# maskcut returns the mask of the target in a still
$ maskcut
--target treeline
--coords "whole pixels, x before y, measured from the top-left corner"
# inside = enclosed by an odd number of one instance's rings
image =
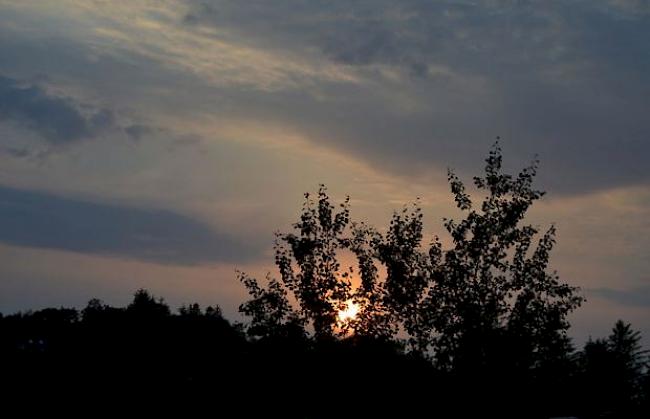
[[[318,341],[301,333],[261,338],[248,335],[244,325],[228,322],[218,306],[202,309],[197,303],[182,307],[175,313],[163,302],[141,289],[127,307],[115,308],[92,299],[84,309],[57,308],[0,316],[0,351],[2,363],[3,396],[28,396],[34,401],[48,395],[63,404],[89,402],[101,405],[137,404],[159,409],[168,407],[213,408],[216,417],[254,417],[260,415],[313,418],[328,417],[362,417],[396,415],[403,417],[462,417],[468,413],[528,418],[576,415],[580,417],[649,417],[650,379],[644,354],[640,346],[640,334],[622,321],[617,322],[608,337],[588,341],[582,350],[558,354],[566,361],[561,367],[536,371],[534,376],[513,375],[506,360],[493,368],[490,374],[439,370],[423,358],[406,354],[403,346],[353,336],[329,341]]]

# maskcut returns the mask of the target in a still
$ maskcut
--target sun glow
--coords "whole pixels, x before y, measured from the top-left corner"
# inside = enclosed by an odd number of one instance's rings
[[[352,300],[345,301],[345,308],[339,311],[338,316],[339,322],[344,323],[355,319],[360,310],[360,306]]]

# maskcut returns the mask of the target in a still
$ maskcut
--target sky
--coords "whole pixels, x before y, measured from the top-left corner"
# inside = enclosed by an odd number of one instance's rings
[[[448,167],[468,181],[481,172],[487,152],[499,135],[507,169],[515,173],[537,156],[541,162],[536,185],[548,193],[531,211],[529,222],[542,227],[556,224],[559,236],[550,264],[568,284],[579,286],[587,302],[570,317],[575,341],[607,335],[617,318],[628,321],[650,339],[650,0],[478,0],[472,1],[290,0],[0,0],[0,313],[54,306],[82,306],[94,296],[114,305],[126,305],[135,290],[144,287],[176,306],[185,303],[219,304],[232,319],[246,293],[235,277],[236,269],[262,276],[273,269],[273,232],[287,231],[298,216],[304,194],[324,183],[335,201],[351,195],[352,217],[384,228],[393,212],[420,197],[428,234],[443,234],[442,217],[458,217],[446,179]]]

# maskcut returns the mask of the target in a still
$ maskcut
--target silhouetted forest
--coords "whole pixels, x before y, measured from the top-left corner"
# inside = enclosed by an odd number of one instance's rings
[[[384,231],[350,219],[349,199],[335,206],[322,186],[315,200],[308,194],[298,221],[290,233],[277,233],[274,255],[280,278],[269,275],[263,283],[241,272],[238,277],[251,296],[239,307],[247,322],[230,323],[217,306],[202,308],[196,303],[181,307],[175,314],[164,301],[141,289],[126,308],[111,307],[94,298],[84,309],[59,308],[0,316],[0,355],[3,362],[2,378],[4,398],[24,398],[26,411],[41,403],[88,403],[97,408],[134,404],[149,409],[204,409],[213,416],[322,418],[341,417],[516,417],[520,418],[577,417],[650,417],[650,375],[639,332],[623,321],[616,322],[609,336],[589,341],[578,350],[569,337],[567,315],[584,301],[579,290],[566,284],[547,267],[554,242],[554,227],[541,231],[533,225],[521,225],[528,208],[544,194],[532,187],[537,162],[515,176],[502,173],[500,149],[496,145],[487,158],[484,177],[474,177],[474,185],[483,199],[478,205],[454,172],[449,172],[450,189],[463,218],[443,222],[452,243],[446,246],[437,238],[424,239],[422,210],[417,204],[396,213]],[[354,266],[345,268],[340,259],[344,251],[353,256]]]

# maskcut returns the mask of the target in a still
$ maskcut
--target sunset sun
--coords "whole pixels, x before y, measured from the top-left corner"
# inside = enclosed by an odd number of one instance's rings
[[[347,300],[345,303],[345,309],[338,311],[338,316],[339,322],[344,323],[355,319],[360,310],[360,306],[352,300]]]

